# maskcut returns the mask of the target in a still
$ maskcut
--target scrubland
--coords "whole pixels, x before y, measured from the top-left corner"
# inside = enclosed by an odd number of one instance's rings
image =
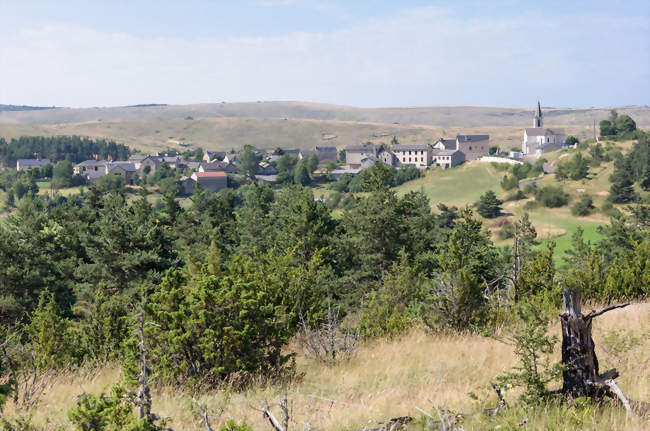
[[[217,429],[229,419],[247,423],[255,430],[271,429],[257,408],[276,403],[286,394],[291,412],[290,430],[308,429],[323,430],[361,429],[397,416],[409,415],[417,419],[410,429],[432,429],[419,409],[437,418],[436,408],[466,415],[461,424],[464,429],[589,430],[642,430],[650,426],[645,418],[628,419],[620,406],[579,406],[550,405],[528,410],[515,406],[494,418],[483,415],[483,409],[496,406],[497,402],[489,383],[492,379],[517,363],[510,345],[475,334],[434,334],[417,329],[394,339],[374,340],[361,345],[352,360],[326,365],[304,356],[295,342],[298,377],[287,384],[256,384],[244,391],[228,389],[191,393],[177,387],[157,387],[153,392],[153,410],[160,415],[172,417],[171,426],[176,430],[204,430],[196,402],[202,403],[209,412],[213,427]],[[650,303],[637,303],[623,309],[613,311],[595,319],[593,333],[601,371],[615,366],[620,372],[619,385],[627,396],[633,400],[648,401],[650,397]],[[35,423],[54,430],[59,424],[68,430],[67,410],[75,404],[77,395],[85,392],[97,394],[122,379],[119,364],[111,363],[97,368],[67,372],[52,378],[39,406],[31,411]],[[555,319],[548,330],[559,337],[559,322]],[[17,414],[10,402],[4,413]],[[515,401],[516,393],[506,393],[506,400]],[[559,345],[553,358],[559,361]],[[474,401],[469,393],[475,394],[478,399]]]

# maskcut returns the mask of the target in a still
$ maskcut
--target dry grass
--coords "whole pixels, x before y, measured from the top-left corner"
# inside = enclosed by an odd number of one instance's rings
[[[492,397],[488,385],[491,379],[513,365],[515,361],[510,347],[493,340],[474,335],[429,335],[420,330],[415,330],[397,340],[381,340],[365,344],[353,360],[328,367],[299,356],[297,365],[304,378],[286,388],[292,411],[293,429],[304,429],[308,421],[315,430],[355,429],[392,417],[406,415],[421,417],[414,406],[433,412],[435,405],[469,413],[478,413],[485,406],[474,404],[467,393],[474,392],[484,397]],[[644,303],[608,313],[594,321],[594,336],[602,370],[615,366],[621,371],[620,386],[629,397],[636,400],[648,400],[650,396],[650,362],[647,357],[650,346],[650,303]],[[111,365],[91,373],[59,376],[44,397],[41,406],[33,412],[35,421],[50,430],[59,425],[69,428],[66,412],[75,402],[75,396],[83,392],[98,393],[120,379],[119,366]],[[255,430],[269,429],[261,414],[252,408],[279,401],[285,389],[277,386],[259,386],[243,392],[223,390],[201,393],[196,397],[214,415],[213,426],[231,418],[240,421],[246,420]],[[493,429],[500,423],[503,429],[516,429],[516,422],[525,417],[529,420],[528,429],[576,429],[575,412],[552,407],[535,411],[511,410],[496,422],[477,414],[467,420],[464,429]],[[175,418],[172,425],[175,430],[204,430],[191,395],[175,388],[163,388],[154,391],[154,412]],[[580,416],[580,428],[605,430],[643,429],[644,420],[628,421],[621,409],[608,407]],[[552,330],[559,335],[559,325],[556,321]],[[631,348],[622,348],[626,341],[631,342]],[[12,405],[5,411],[12,415]]]

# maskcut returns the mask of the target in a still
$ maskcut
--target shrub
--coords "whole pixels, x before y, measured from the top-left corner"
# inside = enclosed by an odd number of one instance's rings
[[[530,200],[532,201],[530,201],[526,202],[523,207],[524,210],[526,211],[530,211],[535,209],[538,208],[539,204],[539,202]]]
[[[501,171],[506,171],[510,168],[510,164],[509,163],[505,163],[491,162],[491,164],[496,170]]]
[[[420,271],[410,266],[406,252],[401,252],[400,261],[394,263],[391,269],[384,278],[382,286],[379,290],[368,293],[363,300],[364,305],[360,317],[360,324],[361,333],[364,337],[387,336],[394,336],[408,329],[414,321],[419,319],[420,315],[419,310],[423,301],[425,281]]]
[[[514,228],[512,224],[511,223],[507,223],[503,225],[503,227],[499,230],[498,234],[498,238],[501,240],[509,239],[514,237]]]
[[[287,301],[299,298],[286,298],[288,286],[269,262],[236,255],[231,262],[225,274],[219,272],[220,262],[208,262],[193,275],[177,270],[170,270],[155,293],[151,295],[149,309],[153,320],[158,326],[147,328],[151,337],[151,351],[153,375],[162,381],[192,384],[199,383],[214,385],[226,378],[236,376],[243,382],[264,370],[265,375],[272,377],[285,370],[292,355],[283,353],[282,349],[289,341],[295,330],[295,317],[290,312]]]
[[[353,174],[346,173],[346,174],[341,175],[337,181],[333,183],[328,186],[329,188],[338,192],[343,193],[349,191],[348,188],[349,184],[354,177]]]
[[[537,189],[537,183],[533,183],[535,182],[528,184],[523,188],[523,192],[527,195],[533,195],[536,193]]]
[[[547,333],[549,321],[544,310],[537,310],[529,304],[522,303],[515,310],[522,324],[515,327],[512,336],[500,340],[513,346],[515,354],[520,363],[511,371],[495,379],[495,386],[508,388],[513,387],[519,387],[523,389],[519,400],[528,405],[537,405],[541,399],[548,396],[546,384],[559,378],[563,369],[560,363],[551,363],[552,354],[557,340],[556,336],[549,337]]]
[[[241,422],[243,423],[239,424],[232,420],[228,420],[220,429],[220,431],[253,431],[253,430],[250,426],[245,423],[247,422]]]
[[[616,218],[620,216],[621,212],[616,208],[613,205],[610,201],[607,201],[602,204],[601,210],[604,214],[610,217]]]
[[[594,208],[592,199],[588,194],[583,194],[579,200],[571,207],[571,213],[576,216],[585,216],[591,213]]]
[[[394,186],[398,186],[404,183],[421,177],[422,175],[422,171],[414,166],[407,166],[403,167],[396,171],[393,177],[392,184]]]
[[[535,198],[538,202],[547,207],[552,208],[560,207],[565,205],[568,203],[569,197],[562,189],[561,187],[551,186],[544,186],[546,187],[540,188],[536,191]]]
[[[580,141],[575,136],[569,135],[566,139],[566,144],[570,146],[578,144]]]
[[[509,201],[516,201],[521,200],[526,198],[526,194],[520,189],[518,187],[517,191],[509,194],[504,198],[504,201],[508,202]]]
[[[504,175],[501,181],[501,187],[505,190],[510,190],[516,188],[519,184],[519,180],[514,176],[512,176]]]

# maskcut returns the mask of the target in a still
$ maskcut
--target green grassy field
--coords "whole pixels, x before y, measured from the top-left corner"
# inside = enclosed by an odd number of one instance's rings
[[[445,170],[438,169],[427,171],[424,177],[404,184],[396,188],[399,195],[414,191],[421,191],[429,198],[433,207],[439,203],[461,207],[474,204],[486,190],[494,190],[502,199],[506,193],[501,188],[499,184],[504,172],[496,170],[490,163],[470,162],[456,168]],[[542,247],[551,240],[556,243],[555,256],[557,263],[561,263],[567,249],[571,248],[571,237],[578,227],[583,227],[585,240],[594,242],[600,238],[597,228],[608,222],[608,218],[598,212],[586,217],[578,217],[571,215],[570,206],[555,209],[539,207],[526,212],[523,208],[524,204],[531,199],[507,202],[503,206],[503,212],[517,218],[527,212],[536,230]],[[604,202],[609,185],[608,178],[612,169],[611,162],[595,169],[590,180],[558,182],[553,175],[546,175],[540,185],[561,185],[575,200],[580,194],[577,189],[583,189],[594,197],[595,202],[600,205]],[[494,234],[500,228],[492,226],[495,220],[484,220],[485,224]],[[500,241],[493,235],[496,245],[502,246],[510,244],[510,240]]]
[[[480,196],[488,190],[493,190],[498,194],[502,193],[499,183],[504,173],[497,171],[490,163],[470,162],[455,168],[445,170],[441,169],[435,169],[427,171],[424,177],[404,184],[396,188],[398,195],[402,195],[412,191],[422,191],[429,199],[433,208],[439,203],[461,207],[476,202]]]

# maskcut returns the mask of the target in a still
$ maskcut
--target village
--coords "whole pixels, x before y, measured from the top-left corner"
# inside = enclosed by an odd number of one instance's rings
[[[423,143],[401,144],[394,137],[390,145],[367,143],[339,148],[335,146],[315,146],[313,150],[286,149],[278,148],[273,150],[250,148],[257,165],[244,173],[239,160],[244,149],[237,152],[213,151],[203,151],[202,158],[188,158],[177,152],[158,153],[154,155],[133,155],[127,160],[86,160],[74,166],[74,174],[82,177],[90,183],[106,175],[119,175],[127,185],[132,185],[138,180],[153,174],[162,167],[178,173],[181,192],[186,195],[192,194],[198,184],[207,191],[217,192],[229,186],[228,175],[249,175],[259,181],[271,184],[278,183],[277,161],[285,154],[300,160],[311,160],[312,165],[336,180],[345,174],[357,174],[379,162],[395,168],[414,167],[422,170],[432,168],[449,169],[470,161],[498,162],[514,164],[522,163],[522,159],[535,160],[543,154],[563,148],[566,144],[566,136],[562,129],[543,128],[543,114],[539,101],[533,116],[533,127],[524,129],[521,151],[502,152],[498,145],[491,144],[489,134],[459,134],[454,139],[441,138],[431,144]],[[49,163],[50,159],[19,159],[16,164],[17,171],[38,168]]]

